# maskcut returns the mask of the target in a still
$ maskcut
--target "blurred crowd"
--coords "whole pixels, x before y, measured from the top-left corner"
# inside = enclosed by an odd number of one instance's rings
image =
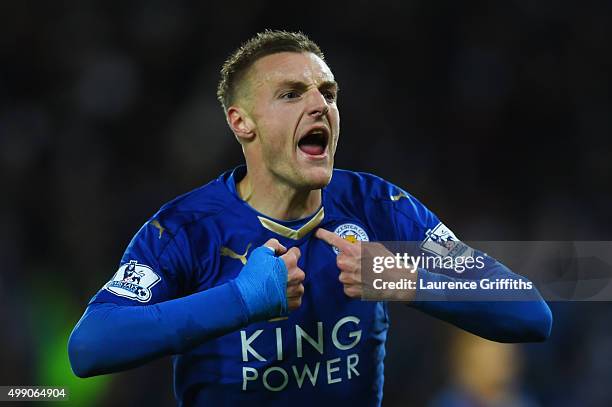
[[[157,0],[118,2],[86,0],[62,3],[38,1],[4,2],[0,7],[0,317],[3,328],[0,337],[0,384],[70,384],[74,394],[90,394],[89,405],[166,405],[173,402],[169,358],[136,370],[91,381],[95,386],[70,376],[65,348],[67,337],[92,295],[113,275],[122,253],[135,231],[166,201],[209,181],[242,161],[241,150],[229,130],[215,95],[221,63],[240,43],[264,28],[304,31],[321,46],[340,86],[341,137],[335,166],[374,173],[405,188],[432,209],[463,240],[612,240],[610,209],[612,194],[612,3],[608,1],[472,1],[306,2],[290,6],[288,2],[209,2]],[[385,387],[385,406],[612,406],[609,382],[612,372],[612,304],[601,303],[552,303],[555,323],[549,343],[491,349],[489,344],[474,345],[447,326],[401,305],[393,304]],[[475,358],[481,353],[507,367],[496,384],[515,396],[476,401],[465,395],[478,388],[472,372],[459,372],[458,363],[479,365]],[[482,376],[498,377],[481,366]]]

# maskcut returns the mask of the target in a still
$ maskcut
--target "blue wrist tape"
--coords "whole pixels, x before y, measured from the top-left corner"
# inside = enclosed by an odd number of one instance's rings
[[[275,256],[274,251],[267,247],[259,247],[253,251],[247,262],[234,282],[238,289],[248,310],[249,322],[260,321],[288,314],[288,305],[286,293],[288,271],[283,260]]]

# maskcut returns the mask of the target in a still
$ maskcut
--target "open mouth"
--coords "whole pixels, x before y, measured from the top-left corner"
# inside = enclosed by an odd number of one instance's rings
[[[301,151],[308,155],[317,156],[323,155],[325,153],[329,138],[328,134],[327,129],[323,128],[317,128],[310,131],[303,136],[298,142],[298,146]]]

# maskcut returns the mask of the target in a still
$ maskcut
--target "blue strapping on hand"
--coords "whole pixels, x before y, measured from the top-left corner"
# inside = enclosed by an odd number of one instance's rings
[[[276,317],[287,315],[288,311],[288,303],[286,295],[288,271],[283,260],[275,256],[274,251],[270,248],[262,246],[254,250],[238,276],[234,281],[240,293],[247,308],[249,322],[261,321]]]

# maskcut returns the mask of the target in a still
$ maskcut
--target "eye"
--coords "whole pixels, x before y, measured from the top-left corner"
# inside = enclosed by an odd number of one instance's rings
[[[300,93],[294,90],[290,90],[292,91],[288,91],[281,93],[280,98],[283,99],[295,99],[300,97]]]
[[[337,96],[335,91],[329,90],[325,90],[321,92],[325,99],[329,102],[333,102],[335,101]]]

